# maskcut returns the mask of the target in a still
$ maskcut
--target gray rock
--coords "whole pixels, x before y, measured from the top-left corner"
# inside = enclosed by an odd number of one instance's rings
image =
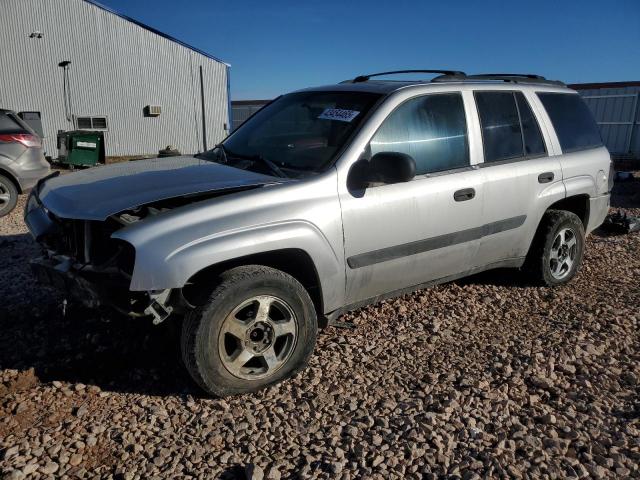
[[[76,415],[78,418],[82,418],[84,416],[88,413],[88,409],[85,403],[76,410]]]
[[[2,476],[3,480],[23,480],[25,477],[25,475],[22,471],[18,470],[12,470]]]
[[[264,473],[261,467],[255,464],[251,463],[246,465],[245,470],[245,476],[247,480],[263,480],[264,476]]]
[[[535,376],[531,378],[531,383],[536,387],[542,389],[550,389],[553,385],[550,379],[549,379],[545,377]]]
[[[541,423],[545,424],[546,425],[551,425],[556,423],[557,421],[555,415],[551,414],[546,414],[540,418]]]
[[[280,480],[282,475],[278,467],[276,466],[272,466],[269,470],[266,476],[266,480]]]
[[[29,463],[23,467],[22,472],[26,475],[28,475],[37,471],[38,469],[38,464],[34,462],[35,463]]]
[[[58,463],[50,461],[40,468],[40,471],[45,474],[52,474],[58,471],[59,467]]]
[[[15,445],[9,448],[4,452],[3,459],[8,459],[13,456],[18,454],[19,450],[19,445]]]

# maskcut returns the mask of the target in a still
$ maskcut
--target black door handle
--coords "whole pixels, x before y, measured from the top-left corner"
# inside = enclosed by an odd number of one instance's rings
[[[471,188],[466,188],[456,191],[454,194],[454,200],[458,202],[470,200],[474,198],[475,196],[475,189]]]
[[[552,172],[543,172],[545,173],[541,173],[538,177],[538,182],[542,184],[543,183],[547,183],[551,182],[554,178],[554,173]]]

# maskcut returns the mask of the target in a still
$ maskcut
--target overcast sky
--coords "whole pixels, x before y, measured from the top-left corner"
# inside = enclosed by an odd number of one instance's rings
[[[233,99],[267,99],[298,88],[337,82],[363,73],[408,68],[438,68],[463,70],[467,72],[504,72],[535,73],[572,83],[579,82],[640,80],[640,0],[526,1],[511,0],[371,1],[336,0],[306,1],[271,0],[267,1],[169,0],[100,0],[103,4],[173,36],[231,64],[231,93]]]

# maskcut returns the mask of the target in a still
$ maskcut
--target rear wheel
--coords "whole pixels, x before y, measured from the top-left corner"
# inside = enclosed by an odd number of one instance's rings
[[[581,265],[584,252],[585,236],[583,223],[578,216],[571,212],[556,210],[550,210],[545,214],[527,259],[528,269],[536,281],[547,286],[554,286],[567,283],[576,275]]]
[[[253,392],[288,378],[307,365],[315,344],[317,327],[316,313],[312,302],[303,286],[288,274],[268,267],[260,266],[242,266],[221,274],[221,280],[210,296],[206,304],[193,310],[185,318],[182,331],[182,352],[184,363],[194,380],[208,393],[219,396]]]
[[[4,216],[11,212],[15,207],[17,202],[18,196],[18,192],[16,187],[14,183],[8,178],[0,174],[0,217]]]

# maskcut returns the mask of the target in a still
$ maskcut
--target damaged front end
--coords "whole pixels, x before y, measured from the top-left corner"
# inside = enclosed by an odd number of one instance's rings
[[[135,248],[123,240],[111,238],[113,233],[148,216],[157,214],[167,208],[147,206],[113,215],[103,221],[67,219],[59,217],[49,211],[37,198],[37,188],[30,196],[25,213],[25,221],[33,237],[43,248],[43,256],[31,261],[32,270],[41,283],[51,285],[66,292],[72,297],[89,307],[109,306],[130,317],[150,317],[156,325],[165,320],[174,310],[175,297],[180,295],[170,289],[157,291],[131,291],[130,286],[135,260]]]
[[[265,186],[291,181],[188,156],[165,159],[152,159],[117,163],[64,175],[54,174],[40,181],[30,195],[25,212],[25,222],[34,238],[43,246],[44,255],[33,262],[33,268],[40,279],[66,289],[69,293],[88,305],[110,305],[129,316],[138,317],[150,317],[158,324],[178,309],[191,308],[182,293],[182,286],[164,282],[161,290],[148,290],[136,284],[136,255],[139,263],[148,252],[138,251],[141,247],[120,239],[128,228],[135,230],[143,223],[190,204]],[[154,271],[143,271],[145,275],[153,280]],[[146,264],[144,268],[152,270],[155,266]]]

